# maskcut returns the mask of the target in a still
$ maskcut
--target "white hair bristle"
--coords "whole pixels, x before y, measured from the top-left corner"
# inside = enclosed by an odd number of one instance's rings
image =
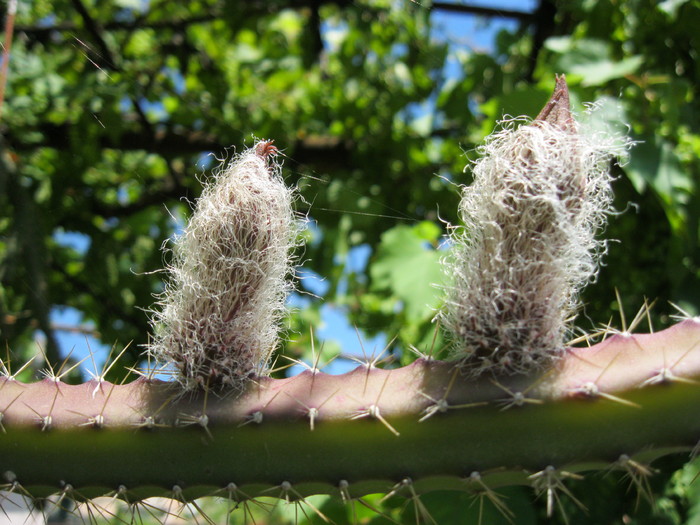
[[[504,129],[489,137],[481,152],[483,156],[473,167],[473,183],[464,189],[459,210],[465,226],[452,228],[451,237],[453,248],[444,263],[450,281],[445,308],[437,315],[453,343],[453,351],[467,373],[475,376],[487,372],[494,374],[524,373],[550,366],[562,355],[571,320],[577,308],[579,291],[596,277],[600,258],[606,247],[605,241],[596,240],[596,233],[603,229],[613,205],[609,171],[611,156],[621,152],[620,141],[605,135],[585,136],[570,115],[566,90],[566,109],[558,114],[517,128],[514,121],[504,122]]]
[[[149,353],[160,362],[173,363],[178,379],[186,390],[206,388],[240,390],[250,377],[265,372],[278,342],[281,321],[285,311],[285,299],[291,287],[289,277],[293,271],[291,256],[298,230],[292,206],[295,191],[286,186],[281,178],[280,167],[273,159],[277,152],[270,141],[261,141],[218,170],[207,183],[188,224],[175,241],[172,263],[168,268],[170,278],[159,301],[160,309],[153,314],[154,340],[149,346]]]

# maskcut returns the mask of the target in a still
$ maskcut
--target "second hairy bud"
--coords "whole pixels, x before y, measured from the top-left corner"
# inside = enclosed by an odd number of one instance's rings
[[[464,188],[459,209],[464,225],[452,230],[453,250],[445,265],[452,284],[448,289],[446,305],[439,317],[453,343],[454,351],[466,371],[473,375],[489,372],[495,374],[523,373],[548,367],[562,354],[570,327],[569,322],[577,307],[579,291],[596,276],[599,259],[605,249],[605,242],[596,239],[596,233],[603,229],[612,203],[609,169],[611,155],[615,153],[610,137],[590,136],[580,132],[569,110],[568,90],[564,78],[560,77],[551,100],[532,123],[515,128],[513,123],[506,123],[505,129],[490,136],[481,151],[483,156],[473,167],[474,184]]]

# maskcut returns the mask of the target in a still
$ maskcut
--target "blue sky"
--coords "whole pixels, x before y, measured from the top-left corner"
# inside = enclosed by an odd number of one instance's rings
[[[441,11],[432,13],[434,39],[450,43],[450,55],[446,72],[448,77],[461,74],[457,53],[475,51],[493,51],[495,37],[502,29],[515,29],[518,23],[512,19],[498,18],[488,19],[467,14],[448,13]],[[322,325],[314,328],[318,348],[325,341],[338,343],[344,353],[362,355],[362,348],[369,354],[380,352],[386,343],[386,337],[382,335],[372,338],[365,338],[359,343],[357,330],[348,323],[343,310],[329,303],[322,307]],[[79,360],[85,358],[82,368],[85,374],[93,369],[93,359],[98,370],[103,366],[110,349],[100,343],[92,336],[70,331],[57,331],[56,335],[64,355],[72,351],[73,357]],[[70,327],[93,328],[83,322],[81,313],[73,308],[55,308],[51,317],[54,324]],[[473,5],[531,12],[537,7],[537,0],[501,0],[495,1],[467,2]],[[371,254],[367,247],[360,246],[351,250],[347,263],[348,271],[360,272],[364,269]],[[71,232],[57,232],[56,239],[60,242],[80,250],[88,249],[89,237]],[[304,281],[304,287],[322,296],[326,284],[308,273]],[[342,373],[353,367],[351,363],[336,361],[323,371],[330,373]],[[299,306],[303,299],[296,298],[292,302]],[[116,351],[122,350],[123,346],[117,346]],[[92,351],[93,358],[88,358]]]

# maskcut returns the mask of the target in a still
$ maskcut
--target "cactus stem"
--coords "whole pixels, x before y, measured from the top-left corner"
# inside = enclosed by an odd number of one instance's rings
[[[672,452],[699,452],[700,424],[695,410],[700,401],[700,321],[691,318],[663,331],[650,334],[613,335],[591,347],[568,349],[552,372],[467,382],[452,363],[420,359],[408,366],[391,370],[362,366],[340,377],[310,370],[288,379],[257,378],[241,396],[216,397],[210,389],[184,397],[169,383],[141,378],[121,386],[94,379],[81,385],[69,385],[46,378],[31,384],[20,383],[6,374],[0,381],[0,404],[4,433],[0,433],[0,472],[6,472],[3,489],[42,498],[58,491],[64,505],[69,498],[84,499],[105,495],[126,500],[135,513],[156,508],[135,504],[153,496],[175,497],[180,503],[227,491],[243,501],[283,491],[282,479],[290,482],[285,498],[300,500],[316,494],[331,494],[364,505],[358,498],[368,494],[397,490],[420,516],[422,493],[445,489],[465,491],[505,512],[495,491],[502,486],[535,484],[554,506],[563,492],[557,483],[583,471],[609,469],[624,472],[644,498],[652,460]],[[411,457],[410,465],[395,458]],[[106,463],[110,469],[94,469]]]

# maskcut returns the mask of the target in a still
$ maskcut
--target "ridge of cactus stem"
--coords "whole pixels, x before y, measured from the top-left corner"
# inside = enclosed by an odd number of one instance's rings
[[[141,379],[122,386],[93,381],[73,386],[49,380],[24,385],[7,377],[0,379],[0,474],[9,485],[15,481],[37,498],[53,493],[67,482],[85,498],[106,494],[123,484],[132,498],[172,495],[173,486],[181,486],[187,499],[210,495],[233,482],[250,497],[272,494],[285,481],[295,487],[291,499],[322,493],[339,495],[339,482],[347,481],[350,496],[386,491],[408,476],[417,492],[440,489],[470,490],[469,474],[479,471],[488,487],[532,483],[527,477],[550,466],[572,472],[610,468],[625,454],[645,463],[670,452],[690,451],[700,438],[700,384],[700,321],[689,319],[655,334],[616,334],[589,348],[572,348],[554,370],[538,377],[515,376],[484,379],[470,383],[455,375],[452,363],[421,360],[397,370],[359,368],[341,376],[307,372],[288,379],[262,379],[240,398],[218,398],[204,395],[182,398],[170,383]],[[310,424],[311,408],[318,407],[313,431]]]

